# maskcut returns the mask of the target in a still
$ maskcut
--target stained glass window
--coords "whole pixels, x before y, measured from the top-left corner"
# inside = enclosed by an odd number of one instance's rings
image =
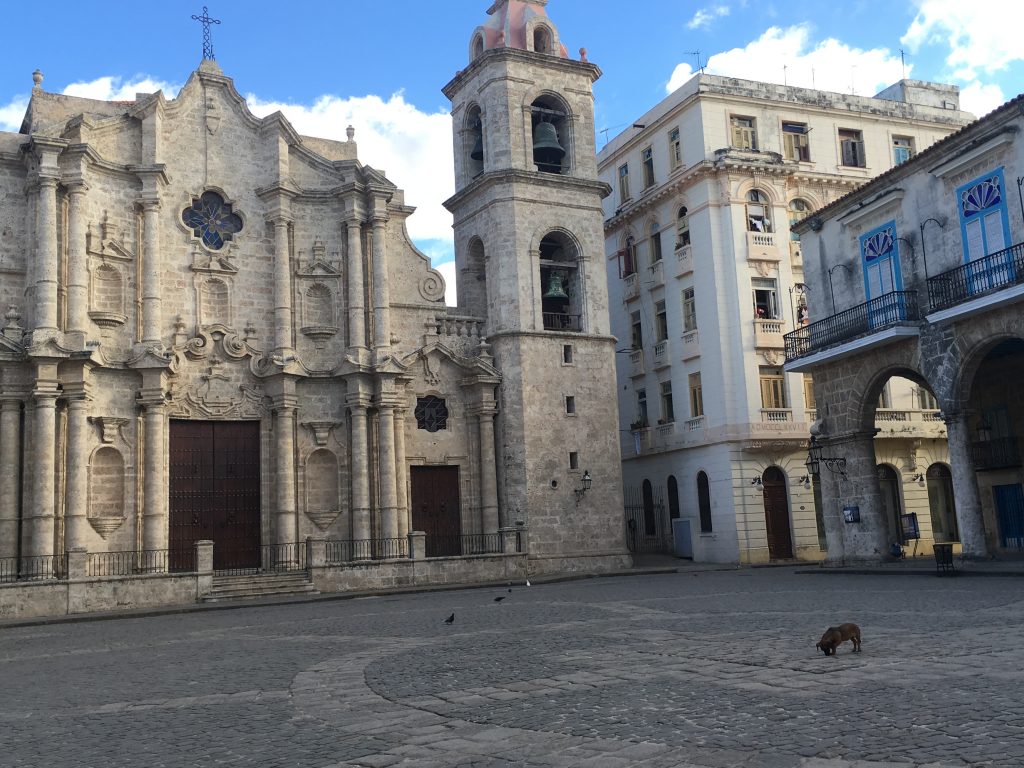
[[[231,205],[226,203],[220,195],[208,190],[182,212],[182,219],[186,226],[192,229],[195,236],[201,238],[204,245],[214,250],[218,250],[231,240],[233,235],[242,229],[242,220],[238,215],[233,213]]]
[[[432,432],[446,429],[449,413],[444,399],[433,396],[418,398],[414,414],[417,420],[417,428]]]

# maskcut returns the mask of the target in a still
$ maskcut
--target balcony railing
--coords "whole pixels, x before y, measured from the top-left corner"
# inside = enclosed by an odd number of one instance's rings
[[[580,315],[544,312],[543,314],[543,326],[545,330],[580,332]]]
[[[1004,437],[971,443],[972,459],[976,470],[991,470],[1020,467],[1022,463],[1017,437]]]
[[[822,320],[811,323],[785,335],[785,353],[788,361],[792,361],[824,349],[901,324],[916,322],[921,319],[916,291],[896,291],[881,296]]]
[[[928,295],[930,308],[933,312],[953,307],[966,301],[1008,286],[1024,283],[1024,243],[1019,243],[1008,248],[967,263],[928,279]]]

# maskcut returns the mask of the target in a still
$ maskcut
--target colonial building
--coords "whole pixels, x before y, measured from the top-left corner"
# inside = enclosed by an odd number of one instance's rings
[[[813,373],[818,406],[817,449],[820,458],[828,458],[820,472],[829,559],[871,560],[886,552],[894,527],[874,431],[875,405],[889,380],[902,376],[932,394],[948,433],[949,467],[935,472],[916,444],[903,459],[917,471],[927,492],[931,515],[920,522],[924,537],[951,543],[968,558],[1024,550],[1024,477],[1018,436],[1024,433],[1024,405],[1016,383],[1024,371],[1024,320],[1021,313],[1024,275],[1024,143],[1024,97],[1019,97],[797,224],[805,249],[805,270],[809,285],[824,285],[835,272],[835,304],[821,292],[810,294],[812,323],[786,336],[787,371]],[[955,520],[942,496],[955,495]]]
[[[603,148],[598,157],[599,176],[614,188],[604,204],[607,266],[613,334],[620,339],[617,360],[620,426],[630,543],[636,549],[667,546],[675,530],[677,551],[703,561],[736,562],[823,558],[825,542],[816,482],[805,463],[810,424],[818,417],[811,377],[784,369],[784,334],[821,317],[830,293],[827,281],[804,273],[805,245],[790,226],[958,129],[971,118],[960,110],[956,87],[906,80],[870,98],[700,74],[659,103]],[[944,430],[930,416],[938,411],[906,383],[892,385],[878,417],[889,454],[904,455],[908,443],[919,440],[937,461],[944,460]],[[916,486],[897,506],[921,506],[923,497]]]
[[[39,71],[20,133],[0,133],[0,303],[5,309],[0,350],[0,558],[42,561],[70,550],[170,553],[170,567],[187,568],[195,541],[213,540],[215,568],[259,566],[262,546],[279,545],[273,560],[299,557],[293,545],[310,537],[346,542],[354,559],[405,557],[410,531],[426,533],[426,556],[491,551],[500,529],[514,529],[539,571],[627,564],[620,521],[619,463],[600,223],[602,186],[594,168],[592,82],[601,74],[594,64],[569,59],[541,0],[498,0],[472,37],[469,65],[446,88],[454,106],[458,191],[449,206],[455,212],[461,307],[445,308],[443,279],[407,238],[405,220],[414,210],[383,173],[359,161],[352,127],[345,142],[300,136],[280,113],[258,119],[214,60],[204,60],[175,98],[140,93],[133,102],[104,102],[46,92]],[[540,295],[550,268],[563,276],[566,301],[550,314]],[[474,138],[483,138],[482,160],[470,151]]]

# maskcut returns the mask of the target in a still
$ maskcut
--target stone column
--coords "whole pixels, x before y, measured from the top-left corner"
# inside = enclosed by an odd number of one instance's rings
[[[977,483],[976,471],[970,449],[970,437],[967,414],[962,412],[946,416],[947,438],[956,514],[963,557],[974,559],[983,559],[989,557],[988,545],[986,540],[980,496]]]
[[[383,216],[373,216],[373,243],[372,247],[373,267],[374,336],[374,345],[379,357],[389,351],[391,331],[390,324],[390,295],[388,278],[386,242],[386,228],[387,218]]]
[[[57,232],[57,202],[56,197],[57,181],[55,177],[44,176],[39,178],[39,193],[38,197],[36,242],[37,250],[35,295],[36,302],[35,317],[35,328],[53,335],[57,330],[57,306],[59,262]]]
[[[482,531],[486,534],[498,533],[499,526],[494,434],[494,420],[495,412],[493,408],[482,408],[478,414],[479,426],[479,435],[480,495]]]
[[[168,491],[165,481],[166,460],[165,455],[165,441],[166,411],[162,391],[146,393],[145,389],[139,399],[144,408],[144,468],[145,472],[143,480],[143,549],[148,550],[163,550],[168,548],[169,526],[167,510],[167,495]]]
[[[369,455],[367,425],[367,408],[362,402],[352,401],[350,405],[351,437],[351,496],[352,538],[356,540],[367,540],[371,537],[370,526],[369,493]]]
[[[31,466],[31,490],[32,504],[23,516],[27,541],[27,556],[45,556],[54,554],[55,510],[55,431],[56,421],[55,406],[58,393],[56,385],[40,380],[37,389],[33,392],[34,408],[32,423],[33,437],[32,441],[33,451]]]
[[[297,542],[297,526],[294,443],[296,415],[296,405],[294,394],[281,398],[275,405],[275,435],[276,469],[275,479],[276,491],[276,543],[281,544]]]
[[[288,229],[291,219],[280,215],[272,219],[275,231],[274,270],[274,357],[280,357],[282,362],[292,356],[291,343],[292,322],[291,311],[291,293],[292,289],[290,251]]]
[[[346,223],[348,241],[347,276],[348,331],[348,347],[353,348],[365,348],[366,338],[364,297],[365,281],[360,220],[356,218],[349,218]]]
[[[846,435],[840,438],[821,440],[824,456],[844,457],[846,461],[846,478],[838,474],[823,484],[823,514],[835,515],[842,527],[845,555],[848,560],[879,561],[887,557],[890,542],[879,485],[873,432],[861,432]],[[845,523],[843,517],[843,509],[846,505],[859,507],[860,523]],[[822,478],[830,472],[823,460],[818,475]]]
[[[89,405],[84,389],[70,396],[68,400],[68,415],[66,457],[65,534],[65,549],[86,548],[89,526],[87,518],[88,483],[88,425],[87,421]]]
[[[161,343],[160,325],[162,313],[161,285],[160,274],[162,265],[159,244],[159,221],[160,205],[159,200],[150,199],[142,201],[143,213],[143,266],[141,278],[142,290],[142,344],[148,347],[159,347]]]
[[[21,402],[13,397],[3,397],[0,401],[0,558],[17,556],[18,547],[19,481],[21,474]]]
[[[68,215],[68,238],[67,319],[66,328],[68,332],[81,335],[81,341],[84,346],[85,333],[89,330],[88,305],[88,277],[86,247],[86,225],[83,204],[87,186],[83,183],[76,183],[68,187],[69,204]]]
[[[396,470],[394,406],[382,403],[378,407],[378,475],[380,491],[381,534],[383,538],[393,539],[398,537]]]
[[[395,454],[398,527],[398,537],[407,537],[411,529],[411,521],[408,500],[406,456],[405,445],[405,432],[407,411],[403,409],[395,409]]]

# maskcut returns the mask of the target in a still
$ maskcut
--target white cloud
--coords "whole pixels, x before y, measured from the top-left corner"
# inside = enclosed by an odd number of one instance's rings
[[[736,48],[710,56],[705,69],[711,74],[792,85],[817,89],[871,96],[903,77],[899,56],[884,48],[866,50],[852,47],[834,38],[830,38],[817,42],[811,41],[811,25],[805,23],[785,28],[771,27],[744,48]],[[668,93],[676,89],[692,76],[693,71],[689,64],[678,64],[667,85]],[[911,68],[909,64],[906,69],[909,77]]]
[[[417,212],[408,219],[409,234],[415,240],[452,240],[452,219],[441,203],[454,193],[452,130],[450,115],[442,110],[428,114],[405,101],[402,93],[395,93],[386,101],[375,95],[346,98],[329,95],[321,96],[311,105],[264,101],[252,93],[246,96],[251,110],[261,117],[280,110],[301,134],[344,141],[346,128],[350,124],[356,129],[355,140],[359,145],[359,161],[387,173],[388,178],[405,191],[406,203],[417,207]]]
[[[453,307],[457,306],[456,285],[456,266],[454,261],[450,261],[442,264],[436,265],[435,269],[441,273],[445,280],[446,285],[445,298],[446,305]]]
[[[167,99],[172,99],[180,89],[180,85],[157,80],[144,76],[137,76],[131,80],[113,76],[103,76],[92,81],[74,82],[65,87],[62,93],[66,95],[108,101],[134,101],[136,93],[153,93],[162,89]]]
[[[28,101],[27,97],[16,97],[6,105],[0,106],[0,131],[15,132],[19,130],[27,109]]]
[[[689,29],[708,28],[714,19],[729,15],[730,11],[730,7],[723,5],[719,5],[708,8],[700,8],[686,25]]]
[[[922,45],[947,44],[950,50],[945,62],[956,78],[968,81],[975,80],[979,71],[991,74],[1003,70],[1013,62],[1024,61],[1024,49],[1020,42],[1020,33],[1024,25],[1024,2],[994,2],[966,3],[953,0],[919,0],[919,11],[900,42],[916,52]]]
[[[1001,88],[994,84],[985,84],[975,81],[961,88],[960,95],[961,108],[972,113],[977,117],[981,117],[999,106],[1007,100]]]

